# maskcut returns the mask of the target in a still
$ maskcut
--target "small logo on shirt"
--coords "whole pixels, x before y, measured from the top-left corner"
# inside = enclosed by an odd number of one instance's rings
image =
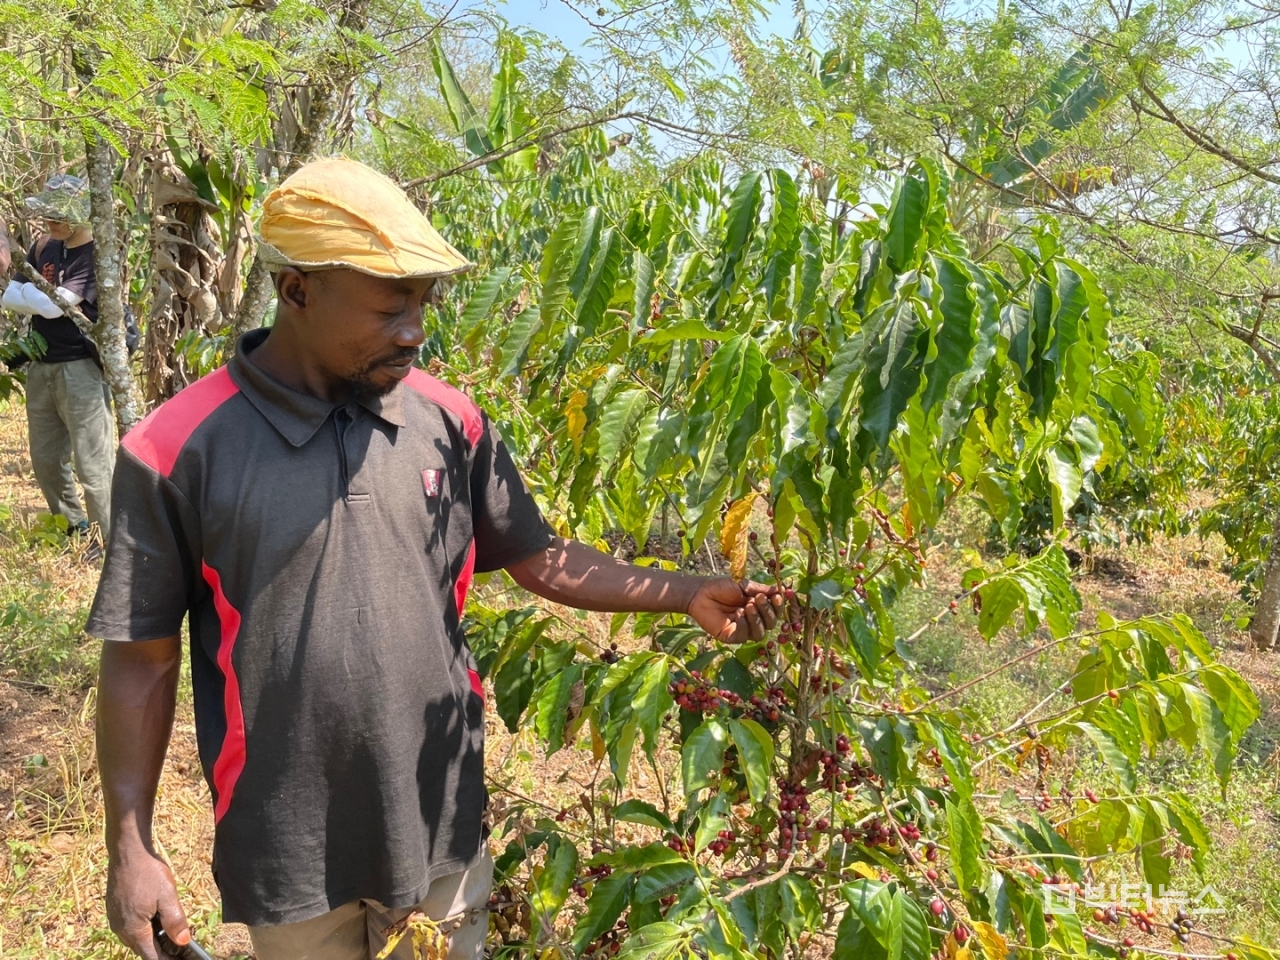
[[[438,497],[440,491],[441,476],[442,472],[440,469],[427,469],[422,471],[422,478],[425,495],[430,498]]]

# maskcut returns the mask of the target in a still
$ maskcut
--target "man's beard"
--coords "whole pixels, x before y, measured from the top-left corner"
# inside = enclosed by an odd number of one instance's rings
[[[382,397],[390,393],[399,383],[399,379],[393,379],[383,385],[374,381],[373,375],[377,369],[388,363],[404,360],[415,360],[418,356],[418,350],[409,348],[388,356],[377,359],[345,381],[351,399],[357,402],[365,402]]]

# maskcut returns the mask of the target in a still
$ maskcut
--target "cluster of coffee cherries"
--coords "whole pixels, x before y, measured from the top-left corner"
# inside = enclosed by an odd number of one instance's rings
[[[600,653],[599,658],[602,662],[610,665],[616,663],[620,660],[621,656],[618,650],[618,644],[614,642],[610,644],[608,649],[604,650]]]
[[[1181,944],[1189,944],[1192,932],[1194,928],[1194,924],[1191,918],[1185,910],[1179,909],[1173,921],[1170,921],[1169,926]]]
[[[864,783],[877,781],[878,775],[870,768],[852,761],[846,770],[841,764],[853,748],[847,736],[841,733],[835,741],[836,752],[824,751],[820,757],[821,771],[819,779],[824,788],[833,792],[846,789],[845,799],[851,801],[853,789]]]
[[[781,711],[789,705],[784,691],[781,687],[771,686],[765,692],[764,697],[754,694],[749,698],[748,706],[743,715],[760,723],[769,722],[778,722],[781,716]]]
[[[615,926],[603,933],[584,950],[582,956],[600,958],[611,957],[619,953],[622,937],[628,933],[624,925],[624,921],[619,921]]]
[[[862,827],[862,844],[867,847],[886,846],[896,846],[899,842],[899,833],[902,840],[909,844],[915,844],[920,838],[920,832],[918,827],[912,822],[897,824],[895,829],[893,825],[887,824],[878,819],[873,819]]]
[[[585,876],[574,881],[571,890],[580,897],[586,898],[589,892],[586,886],[588,882],[604,878],[612,874],[612,867],[606,863],[589,867]]]
[[[701,714],[717,712],[723,704],[736,707],[742,701],[734,691],[716,688],[703,679],[700,671],[691,671],[688,678],[676,678],[669,683],[668,691],[679,707],[688,711]]]
[[[724,829],[719,831],[716,839],[709,844],[707,849],[714,855],[721,857],[725,857],[729,851],[730,847],[737,839],[735,831],[728,829]]]
[[[673,851],[681,855],[687,855],[692,853],[694,849],[694,841],[693,837],[683,838],[677,835],[672,835],[667,839],[666,844]]]
[[[811,834],[807,828],[810,805],[808,799],[808,788],[803,784],[792,784],[783,779],[779,779],[780,798],[778,804],[778,828],[779,832],[778,851],[783,856],[789,855],[797,843],[805,843]]]

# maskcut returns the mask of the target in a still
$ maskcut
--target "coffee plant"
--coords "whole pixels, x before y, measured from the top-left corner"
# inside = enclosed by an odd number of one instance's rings
[[[1198,872],[1211,838],[1188,797],[1145,789],[1142,760],[1173,745],[1203,758],[1225,789],[1242,736],[1260,713],[1255,694],[1184,617],[1084,621],[1063,542],[1081,493],[1102,470],[1150,447],[1159,431],[1154,358],[1139,349],[1115,349],[1108,338],[1109,304],[1090,273],[1048,228],[978,264],[946,220],[947,174],[926,158],[905,171],[886,206],[826,192],[779,169],[728,178],[704,161],[649,195],[587,190],[561,202],[533,253],[480,276],[458,309],[431,329],[432,365],[479,396],[501,423],[549,517],[562,533],[634,554],[640,563],[694,562],[778,585],[785,595],[785,622],[767,640],[725,647],[677,617],[615,616],[607,646],[536,610],[470,609],[470,639],[502,723],[535,738],[548,753],[581,752],[580,767],[606,770],[570,809],[543,797],[494,796],[498,876],[494,922],[505,948],[544,956],[770,958],[811,953],[872,960],[1063,955],[1271,956],[1261,945],[1210,940],[1184,915],[1165,917],[1123,904],[1046,913],[1045,883],[1074,891],[1126,857],[1157,890],[1182,859]],[[1047,492],[1046,549],[972,564],[924,622],[906,631],[903,598],[932,597],[930,559],[943,525],[978,511],[1011,543]],[[922,637],[961,612],[976,622],[975,643],[1019,638],[1006,662],[974,680],[942,688],[914,662]],[[965,708],[963,695],[999,673],[1051,655],[1075,664],[1058,690],[1003,723]],[[1083,782],[1075,757],[1092,757],[1106,784]]]

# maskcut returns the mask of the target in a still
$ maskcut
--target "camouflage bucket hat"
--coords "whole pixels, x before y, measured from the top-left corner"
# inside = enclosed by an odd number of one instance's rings
[[[41,193],[25,199],[24,206],[31,215],[46,219],[76,224],[88,223],[89,219],[89,205],[85,179],[62,173],[50,178]]]

